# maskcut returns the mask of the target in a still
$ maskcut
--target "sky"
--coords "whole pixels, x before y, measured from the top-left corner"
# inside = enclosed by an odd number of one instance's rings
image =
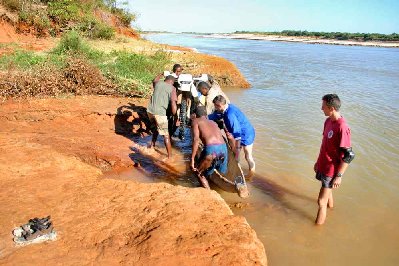
[[[281,0],[198,0],[194,1],[188,0],[128,0],[126,8],[138,15],[137,20],[133,23],[133,27],[148,31],[153,30],[175,32],[227,33],[238,31],[268,31],[299,30],[333,32],[344,32],[379,33],[390,34],[394,32],[399,33],[399,0]]]

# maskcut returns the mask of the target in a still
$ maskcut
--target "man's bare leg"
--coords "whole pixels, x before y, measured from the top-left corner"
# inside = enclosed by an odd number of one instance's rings
[[[204,188],[210,189],[209,183],[204,175],[202,175],[202,172],[209,168],[211,165],[213,160],[213,156],[212,155],[208,155],[199,163],[198,168],[197,167],[198,172],[196,172],[198,178],[201,184]]]
[[[328,208],[333,208],[334,207],[334,203],[332,189],[330,195],[328,199],[328,205],[327,203]]]
[[[326,217],[327,211],[327,207],[328,201],[332,192],[332,189],[328,188],[321,187],[319,194],[318,201],[319,208],[318,210],[317,217],[315,222],[317,225],[321,225],[324,224]]]
[[[169,135],[164,135],[164,142],[167,152],[167,160],[170,160],[172,157],[172,149],[170,137]]]
[[[149,146],[148,144],[148,148],[152,148],[153,149],[155,148],[155,144],[158,137],[159,133],[158,131],[154,131],[152,135],[152,140],[150,144]]]
[[[206,178],[206,177],[199,173],[197,173],[197,175],[202,186],[207,189],[210,189],[209,183],[208,182]]]
[[[252,177],[255,172],[255,162],[252,155],[253,145],[252,143],[251,145],[245,146],[243,148],[245,156],[245,158],[248,164],[249,169],[249,173],[248,177]]]

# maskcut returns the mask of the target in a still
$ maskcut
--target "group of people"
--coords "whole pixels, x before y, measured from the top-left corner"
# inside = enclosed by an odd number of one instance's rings
[[[226,174],[228,157],[227,146],[230,145],[238,162],[240,156],[240,152],[243,148],[248,165],[250,173],[253,174],[255,170],[255,164],[252,153],[255,136],[255,129],[241,110],[230,102],[228,98],[219,85],[210,75],[207,81],[201,81],[196,86],[198,92],[197,99],[190,104],[194,105],[191,109],[191,128],[193,143],[191,167],[198,176],[201,183],[204,187],[209,188],[209,185],[206,179],[216,168],[221,174]],[[164,141],[167,152],[167,160],[172,159],[171,138],[175,129],[175,123],[171,122],[176,115],[178,108],[178,94],[176,81],[183,69],[179,64],[173,65],[173,72],[161,80],[163,74],[159,74],[153,81],[153,86],[154,90],[147,109],[151,123],[154,127],[151,129],[153,134],[151,143],[149,146],[153,148],[159,134],[164,137]],[[195,160],[200,141],[202,142],[202,153],[197,161]],[[223,129],[228,140],[228,144],[224,140],[221,128]]]
[[[236,159],[239,162],[241,149],[243,150],[248,166],[250,176],[255,172],[255,162],[252,155],[255,136],[255,130],[245,115],[238,107],[231,103],[218,84],[210,77],[207,82],[202,80],[196,87],[199,94],[191,115],[192,153],[190,165],[192,170],[196,173],[201,184],[204,188],[209,188],[208,177],[216,170],[224,175],[227,171],[228,153],[228,144],[233,151]],[[354,156],[351,146],[351,134],[349,126],[339,112],[341,104],[339,97],[335,94],[328,94],[323,96],[321,109],[327,118],[324,124],[323,137],[319,155],[314,167],[317,179],[321,181],[321,186],[318,198],[319,207],[315,224],[323,224],[326,218],[327,208],[333,208],[333,198],[332,189],[340,186],[343,175]],[[184,69],[177,63],[173,68],[173,73],[161,79],[162,74],[158,75],[153,82],[154,91],[147,109],[150,120],[154,126],[152,140],[150,147],[154,147],[159,134],[163,136],[167,154],[167,160],[172,159],[171,137],[174,129],[170,122],[176,115],[178,107],[178,92],[174,85],[179,75]],[[200,142],[202,142],[202,151],[197,161],[196,160]],[[228,143],[225,142],[221,128],[227,137]]]

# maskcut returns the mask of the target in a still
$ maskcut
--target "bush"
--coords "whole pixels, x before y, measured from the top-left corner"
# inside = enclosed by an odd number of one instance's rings
[[[91,38],[96,39],[104,39],[108,40],[113,38],[115,34],[115,32],[113,28],[103,23],[98,23],[94,26]]]
[[[8,73],[0,72],[0,100],[5,100],[11,98],[24,98],[41,96],[50,95],[56,96],[60,87],[58,84],[61,79],[60,73],[52,69],[47,67],[39,70],[41,71],[17,72],[10,72]],[[43,73],[47,73],[46,75]]]
[[[51,25],[49,18],[45,15],[42,14],[34,17],[32,23],[33,21],[33,24],[37,30],[43,32],[48,29]]]
[[[127,6],[128,2],[123,2],[115,0],[103,0],[102,2],[105,7],[106,7],[114,14],[119,18],[124,26],[129,27],[131,23],[131,22],[136,20],[136,14],[131,12],[125,8],[117,7],[118,6]]]
[[[60,42],[57,47],[53,50],[53,53],[57,54],[74,53],[87,53],[90,49],[83,41],[81,37],[78,32],[77,32],[73,30],[68,32],[63,35]]]
[[[79,7],[77,3],[75,1],[71,0],[55,0],[53,1],[49,1],[48,4],[48,13],[51,18],[55,21],[59,22],[60,24],[64,24],[68,22],[69,21],[76,21],[78,17]]]
[[[91,17],[87,18],[80,23],[75,26],[74,29],[75,30],[80,32],[86,37],[91,38],[92,32],[94,28],[97,23],[97,21],[94,17]]]
[[[51,24],[46,12],[42,10],[38,11],[25,11],[23,10],[19,12],[19,21],[21,21],[25,23],[29,26],[33,26],[34,32],[35,30],[36,35],[40,36],[44,36],[48,34],[50,27],[51,29]]]
[[[64,34],[56,48],[54,48],[51,54],[61,56],[77,56],[85,58],[91,62],[96,65],[101,65],[106,61],[109,56],[100,51],[93,49],[87,45],[77,31],[72,30]]]
[[[84,95],[94,94],[103,95],[113,95],[117,94],[113,84],[104,77],[96,67],[80,59],[74,58],[70,58],[62,69],[58,69],[51,65],[43,65],[36,69],[25,72],[12,72],[8,73],[0,72],[0,100],[13,98],[41,97],[46,96],[56,96],[65,94]]]
[[[0,3],[1,3],[9,10],[13,12],[18,11],[20,11],[22,7],[22,4],[20,0],[1,0]]]
[[[108,40],[113,38],[115,36],[115,32],[113,28],[101,22],[94,18],[88,18],[79,24],[75,27],[78,31],[82,32],[85,37],[92,39],[104,39]]]
[[[113,84],[105,78],[97,67],[87,62],[86,60],[78,58],[69,58],[66,66],[63,70],[63,77],[66,79],[63,83],[65,87],[66,92],[75,94],[76,95],[94,94],[103,95],[112,95],[116,94]]]
[[[136,20],[136,14],[132,13],[127,10],[120,8],[116,8],[114,7],[110,9],[112,13],[118,16],[124,26],[129,27],[131,23],[131,22]]]

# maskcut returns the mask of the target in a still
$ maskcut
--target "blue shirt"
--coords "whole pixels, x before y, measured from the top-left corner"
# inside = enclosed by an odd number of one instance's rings
[[[209,115],[208,118],[212,120],[217,120],[223,118],[227,131],[232,134],[235,139],[241,139],[241,145],[246,146],[253,144],[255,137],[255,131],[253,127],[249,121],[239,108],[233,105],[234,104],[229,104],[227,109],[225,110],[223,114],[215,112]]]

